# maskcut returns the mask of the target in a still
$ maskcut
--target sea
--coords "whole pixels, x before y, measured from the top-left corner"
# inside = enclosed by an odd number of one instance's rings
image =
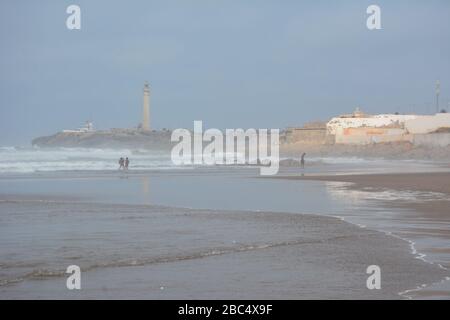
[[[173,165],[169,152],[144,150],[111,149],[0,147],[0,299],[35,299],[116,299],[120,298],[153,299],[241,298],[302,299],[397,299],[449,299],[450,235],[449,218],[439,220],[409,214],[408,209],[388,205],[394,202],[450,201],[448,195],[430,192],[383,190],[374,191],[349,189],[346,183],[320,181],[265,179],[260,176],[258,168],[249,166]],[[306,169],[280,166],[280,175],[322,175],[432,172],[449,170],[445,164],[431,161],[371,159],[352,157],[306,157]],[[384,276],[383,289],[377,292],[366,287],[366,266],[379,264]],[[83,273],[83,289],[74,292],[66,288],[66,268],[70,265],[79,265]],[[131,163],[128,171],[119,170],[119,157],[128,157]]]

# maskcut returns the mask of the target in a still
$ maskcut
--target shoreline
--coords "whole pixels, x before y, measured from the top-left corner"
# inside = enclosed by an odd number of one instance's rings
[[[72,240],[64,244],[60,250],[73,247],[80,239],[95,239],[87,241],[90,247],[96,243],[96,238],[108,235],[104,240],[110,240],[110,230],[102,230],[102,218],[113,223],[108,223],[122,239],[117,243],[119,247],[114,248],[115,255],[120,259],[119,268],[106,256],[102,258],[99,269],[90,269],[88,263],[86,274],[98,284],[104,277],[104,273],[111,277],[121,276],[118,280],[111,279],[117,294],[94,286],[84,297],[95,299],[99,297],[124,297],[136,295],[132,284],[140,283],[140,279],[152,279],[154,273],[161,275],[162,284],[151,289],[150,298],[209,298],[200,291],[188,292],[183,286],[194,287],[197,280],[203,284],[205,292],[209,292],[212,297],[223,298],[233,294],[235,288],[219,289],[228,284],[211,276],[219,277],[224,264],[228,265],[236,271],[228,274],[230,283],[238,283],[235,277],[242,280],[256,272],[262,277],[246,283],[236,284],[242,292],[241,298],[275,298],[267,290],[268,283],[265,279],[279,290],[279,298],[291,299],[316,298],[335,298],[400,299],[432,296],[436,297],[435,293],[427,289],[447,280],[448,272],[440,268],[438,264],[420,258],[423,248],[416,248],[416,243],[409,238],[395,233],[357,223],[338,214],[332,216],[328,211],[310,214],[315,211],[307,209],[297,201],[297,211],[291,212],[271,210],[263,206],[263,210],[241,209],[227,209],[217,204],[209,209],[195,209],[204,204],[204,199],[191,206],[172,204],[168,206],[110,203],[104,203],[98,200],[84,198],[88,202],[71,195],[70,199],[60,196],[49,190],[70,190],[68,183],[73,186],[73,179],[61,181],[46,192],[44,187],[41,194],[12,194],[0,194],[0,212],[18,212],[26,216],[38,230],[45,228],[51,234],[61,229],[52,227],[52,223],[71,230],[68,237]],[[275,197],[281,200],[280,196],[290,188],[295,179],[305,180],[346,179],[376,181],[376,186],[350,184],[345,181],[343,189],[359,192],[371,192],[378,195],[385,185],[378,180],[394,179],[397,187],[406,190],[412,178],[405,178],[408,174],[388,174],[367,180],[367,176],[375,176],[368,175],[322,176],[280,176],[264,178],[291,179],[291,183],[278,182],[266,184],[263,180],[258,180],[264,185],[268,185],[264,192],[270,192],[274,186],[285,186]],[[12,291],[0,288],[0,296],[11,298],[29,297],[34,299],[33,293],[42,289],[43,284],[48,287],[59,286],[65,277],[53,277],[45,278],[46,267],[43,272],[36,270],[29,273],[38,277],[10,287]],[[176,241],[169,250],[161,249],[158,256],[133,254],[133,259],[129,260],[129,249],[120,250],[120,246],[127,247],[133,244],[134,228],[145,228],[142,240],[151,237],[152,233],[159,234],[157,238],[152,240],[152,245],[142,248],[154,250],[155,246],[162,245]],[[366,292],[365,283],[367,276],[362,268],[363,264],[378,264],[382,267],[385,282],[394,281],[395,285],[385,283],[386,287],[384,293]],[[203,242],[214,240],[217,235],[226,236],[228,243],[223,246],[199,247],[193,251],[185,251],[180,247],[192,243],[192,239],[182,239],[191,234]],[[169,181],[179,181],[173,187],[187,185],[177,178],[186,174],[198,176],[200,180],[185,180],[198,183],[208,175],[201,175],[197,172],[190,171],[170,176],[158,174],[149,178],[156,185],[161,185]],[[330,274],[337,273],[338,280],[325,279],[335,285],[346,287],[350,291],[341,296],[333,290],[325,290],[327,283],[315,274],[316,268]],[[230,186],[244,178],[249,181],[243,183],[254,186],[255,181],[251,176],[251,171],[246,171],[245,176],[240,173],[230,177],[227,173],[228,180],[212,180]],[[83,222],[88,219],[94,228],[90,233],[73,242],[73,233],[78,228],[90,228],[78,224],[79,214],[83,215]],[[307,277],[296,284],[297,288],[307,285],[307,289],[284,288],[278,288],[278,282],[270,282],[276,280],[282,282],[291,277]],[[254,235],[259,237],[260,241],[238,242],[251,250],[242,250],[234,247],[233,241],[238,237],[252,236],[254,226],[258,230]],[[180,288],[178,283],[172,283],[168,273],[183,274],[185,268],[190,271],[184,278],[184,285]],[[436,199],[421,204],[406,202],[389,202],[400,208],[412,206],[434,206]],[[334,181],[329,185],[321,186],[321,196],[333,195],[334,182],[338,185],[343,181]],[[87,172],[85,178],[75,183],[86,186],[98,180],[97,176],[90,177]],[[311,244],[296,241],[302,236],[323,238],[318,242]],[[215,287],[195,276],[199,269],[205,274],[210,274],[210,283],[216,283]],[[333,231],[337,240],[329,240],[327,231],[330,227],[337,228],[341,231]],[[4,225],[4,231],[14,235],[14,228],[26,228],[19,225],[8,227]],[[319,281],[320,292],[314,292],[314,283],[302,284],[302,281]],[[436,191],[446,191],[441,182],[428,183],[434,186]],[[170,292],[162,293],[158,291],[159,286],[177,288]],[[430,174],[439,177],[437,181],[444,182],[446,175],[440,172]],[[39,231],[25,231],[18,229],[22,233],[40,237]],[[440,293],[439,298],[447,298],[448,290],[433,290]],[[439,219],[444,214],[435,208],[435,215],[429,218]],[[123,188],[125,182],[135,181],[116,179],[118,187]],[[411,174],[420,181],[429,173]],[[60,295],[50,292],[38,295],[42,298]],[[170,238],[174,228],[179,228],[176,239]],[[248,267],[242,268],[239,264],[230,263],[236,259]],[[335,283],[350,278],[353,284]],[[157,214],[163,207],[170,212],[162,215]],[[364,283],[364,288],[354,288],[355,278],[359,285]],[[213,184],[207,184],[207,189],[214,193]],[[78,252],[68,252],[69,257],[76,257]],[[199,259],[178,259],[190,255]],[[140,265],[141,258],[152,263]],[[62,292],[63,298],[72,299],[67,293]],[[64,212],[72,214],[65,217],[59,217]],[[322,264],[329,265],[327,271],[323,270]],[[340,273],[343,269],[356,274]],[[169,251],[178,247],[182,251],[176,252]],[[424,268],[412,273],[411,268]],[[427,188],[427,183],[420,188],[422,192]],[[226,249],[224,254],[213,254],[222,250]],[[223,223],[216,224],[218,220],[225,221],[225,230]],[[159,264],[151,262],[161,260],[165,263]],[[441,205],[445,212],[445,205],[445,198]],[[432,247],[438,251],[443,248],[438,246]],[[254,246],[265,246],[254,251]],[[3,235],[4,240],[14,239]],[[58,178],[63,178],[64,174],[57,174]],[[289,245],[273,245],[287,242]],[[51,202],[53,195],[58,201]],[[42,225],[46,220],[50,225]],[[27,244],[13,246],[19,248]],[[136,298],[145,298],[149,296],[138,296]],[[292,223],[301,229],[293,228]],[[129,288],[121,292],[122,287]],[[203,219],[196,219],[199,214]],[[0,262],[9,261],[1,258]],[[361,217],[365,214],[362,208]],[[108,287],[108,283],[100,285]],[[31,179],[43,177],[28,177]],[[15,219],[13,214],[9,219]],[[404,177],[398,180],[399,175]],[[157,175],[160,179],[154,180]],[[59,258],[63,256],[54,255]]]
[[[275,179],[283,179],[293,181],[321,181],[325,183],[331,183],[329,187],[343,190],[350,194],[355,192],[361,196],[370,199],[384,207],[404,211],[400,216],[412,225],[409,231],[401,230],[409,227],[404,225],[398,232],[369,227],[375,230],[380,231],[409,243],[411,248],[411,255],[427,263],[438,266],[446,271],[450,270],[450,251],[445,245],[440,248],[427,248],[425,244],[421,249],[417,248],[418,244],[413,238],[427,237],[441,240],[445,243],[450,241],[450,231],[444,227],[450,225],[450,214],[448,210],[450,206],[450,172],[417,172],[413,173],[405,173],[383,174],[377,173],[367,174],[337,175],[285,176],[267,177]],[[410,299],[419,298],[425,298],[435,295],[445,299],[450,299],[450,278],[447,274],[441,281],[421,285],[415,288],[398,293]],[[372,195],[380,194],[384,192],[391,192],[390,196],[385,198],[370,197]],[[435,226],[426,227],[416,226],[418,220],[421,224],[440,225],[440,228]],[[402,194],[414,198],[408,200],[402,199]],[[444,287],[444,289],[434,289],[435,286]],[[340,217],[345,221],[349,222],[346,218]],[[440,257],[442,261],[434,261]],[[400,195],[396,199],[395,194]]]
[[[126,297],[135,295],[141,290],[139,285],[129,287],[146,279],[158,279],[158,284],[152,283],[147,294],[139,298],[224,298],[233,296],[238,289],[240,298],[304,299],[330,298],[339,299],[353,298],[384,299],[405,298],[399,293],[428,281],[436,281],[441,278],[436,267],[415,259],[406,251],[404,242],[381,232],[362,228],[338,218],[309,214],[274,212],[210,210],[138,205],[115,205],[98,203],[66,202],[42,202],[35,199],[31,201],[0,202],[0,207],[18,208],[20,212],[35,217],[38,227],[49,214],[56,223],[61,223],[61,212],[83,212],[83,217],[72,216],[70,225],[73,230],[89,216],[93,225],[98,218],[117,219],[125,224],[140,220],[138,232],[168,234],[162,230],[152,231],[152,225],[157,217],[168,221],[158,227],[179,225],[179,236],[205,233],[201,247],[191,249],[189,240],[183,245],[188,247],[178,252],[160,248],[163,255],[135,256],[115,248],[112,252],[120,252],[120,256],[113,259],[107,255],[108,249],[103,249],[96,260],[69,260],[63,263],[80,264],[88,281],[86,290],[74,295],[64,288],[65,278],[60,266],[60,256],[48,256],[47,266],[28,272],[27,280],[0,287],[0,297],[9,299],[58,297],[63,299],[79,298]],[[364,269],[375,261],[383,266],[385,283],[381,290],[368,290],[365,283],[367,276]],[[71,247],[79,239],[103,233],[101,228],[87,234],[74,232],[72,239],[61,248]],[[173,241],[173,236],[167,235],[156,242],[161,244]],[[134,243],[132,239],[120,243],[119,248]],[[38,251],[42,250],[40,244],[28,243]],[[118,230],[121,238],[125,229],[123,224]],[[226,245],[213,244],[228,238]],[[195,276],[200,269],[204,280]],[[182,285],[171,277],[182,278]],[[232,271],[225,271],[224,265],[229,266]],[[108,290],[112,285],[118,292]],[[211,242],[206,248],[204,241]],[[20,231],[24,226],[16,226]],[[160,287],[167,288],[162,293]],[[343,285],[346,289],[341,294]],[[85,256],[78,251],[80,257]]]
[[[413,198],[422,196],[427,201],[410,201],[401,201],[401,199],[378,199],[385,205],[392,208],[412,210],[423,217],[431,218],[437,220],[446,220],[450,222],[450,214],[448,209],[450,205],[450,171],[443,172],[428,172],[396,173],[382,174],[378,173],[362,174],[330,175],[275,176],[271,177],[263,177],[270,179],[278,179],[294,181],[318,181],[336,183],[343,183],[342,187],[347,190],[356,192],[361,191],[374,193],[389,190],[393,193],[408,194]],[[450,239],[450,231],[448,231],[448,236]]]
[[[397,190],[408,190],[428,192],[435,192],[444,193],[450,195],[450,171],[444,171],[442,172],[424,172],[402,173],[391,173],[387,174],[377,173],[370,174],[324,175],[281,176],[265,177],[263,178],[267,178],[293,180],[309,180],[335,182],[346,182],[353,183],[355,188],[389,188]]]

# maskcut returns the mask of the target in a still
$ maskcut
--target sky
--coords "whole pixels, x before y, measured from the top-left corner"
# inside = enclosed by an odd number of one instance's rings
[[[135,127],[141,120],[143,83],[147,80],[151,87],[151,125],[155,128],[193,128],[193,120],[202,120],[205,128],[282,128],[301,125],[308,121],[327,120],[336,115],[352,112],[356,106],[369,113],[432,113],[435,109],[435,83],[438,78],[441,83],[440,106],[450,108],[450,0],[330,1],[257,1],[253,0],[107,1],[58,0],[46,1],[2,0],[0,7],[0,146],[27,145],[35,137],[82,126],[89,118],[97,129]],[[70,30],[66,28],[67,8],[71,3],[81,7],[81,30]],[[381,9],[381,30],[368,30],[366,7],[376,3]]]

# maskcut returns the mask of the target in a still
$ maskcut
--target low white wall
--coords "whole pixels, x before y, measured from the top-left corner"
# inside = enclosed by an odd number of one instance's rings
[[[441,128],[450,128],[450,113],[439,113],[431,116],[421,116],[415,119],[410,119],[405,122],[405,128],[409,133],[414,134],[424,134],[433,132]]]
[[[412,142],[412,135],[407,135],[404,134],[400,135],[370,136],[370,135],[365,136],[361,135],[350,136],[346,136],[336,135],[335,140],[335,144],[345,144],[364,145],[380,143],[401,142]]]
[[[417,134],[413,135],[413,144],[419,146],[443,147],[450,146],[450,133],[436,133],[432,134]]]
[[[361,145],[379,143],[397,142],[412,141],[412,136],[407,134],[406,130],[397,128],[377,128],[361,127],[359,128],[338,128],[335,137],[335,143],[340,144],[356,144]]]

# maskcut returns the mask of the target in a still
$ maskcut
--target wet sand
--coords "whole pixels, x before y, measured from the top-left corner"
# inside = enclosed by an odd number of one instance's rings
[[[157,206],[104,204],[73,201],[25,199],[21,197],[0,200],[0,247],[1,274],[0,299],[78,299],[127,298],[146,299],[331,299],[394,299],[403,298],[397,293],[439,280],[448,272],[415,258],[410,252],[408,243],[382,233],[358,227],[336,218],[313,215],[273,212],[203,210]],[[82,268],[82,290],[68,291],[65,286],[66,276],[63,270],[73,263]],[[368,290],[366,268],[373,263],[382,267],[382,290]]]
[[[421,172],[419,173],[400,173],[378,174],[365,174],[343,175],[332,175],[288,176],[276,176],[272,178],[278,178],[292,180],[304,180],[327,181],[346,182],[355,183],[354,188],[363,188],[367,187],[376,188],[385,188],[401,190],[427,191],[445,193],[450,195],[450,172]]]
[[[322,181],[339,184],[330,186],[331,189],[340,189],[342,196],[363,198],[372,200],[375,206],[380,206],[392,211],[390,218],[371,216],[370,212],[367,212],[366,222],[375,221],[384,219],[393,226],[391,231],[395,234],[412,242],[426,260],[440,265],[446,269],[450,269],[450,252],[449,248],[450,238],[450,172],[425,172],[419,173],[375,174],[335,175],[287,176],[273,177],[278,179]],[[450,281],[442,281],[426,289],[415,292],[412,297],[422,299],[435,298],[444,299],[450,299]],[[388,197],[382,195],[387,192]]]
[[[282,176],[272,177],[277,179],[296,180],[328,181],[331,182],[346,182],[352,184],[345,187],[350,190],[362,190],[374,192],[389,189],[400,191],[411,191],[439,193],[443,195],[443,199],[418,202],[412,201],[408,202],[402,201],[392,201],[386,202],[389,206],[399,208],[407,208],[413,210],[417,213],[433,219],[450,221],[450,172],[422,172],[420,173],[404,173],[382,174],[327,175],[295,176]],[[448,237],[450,237],[450,225],[443,226],[448,232]]]

